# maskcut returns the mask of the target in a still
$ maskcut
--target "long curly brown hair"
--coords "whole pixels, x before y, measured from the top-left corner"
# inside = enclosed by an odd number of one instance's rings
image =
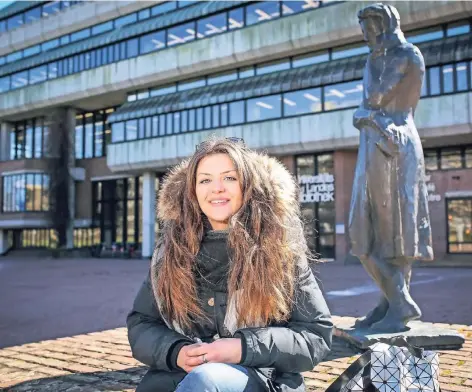
[[[155,279],[154,292],[167,319],[178,324],[182,329],[191,329],[192,323],[206,318],[198,299],[193,267],[204,235],[204,217],[196,197],[196,173],[199,162],[205,157],[212,154],[225,153],[231,158],[237,170],[243,195],[243,205],[229,220],[228,246],[231,250],[231,266],[228,279],[228,298],[232,298],[237,290],[236,317],[238,327],[260,325],[287,320],[291,312],[297,273],[296,265],[305,262],[309,253],[303,231],[298,200],[298,187],[292,175],[275,159],[249,149],[241,143],[221,138],[213,138],[201,144],[192,157],[170,171],[165,180],[159,196],[158,211],[163,228],[162,235],[163,256],[160,260]]]

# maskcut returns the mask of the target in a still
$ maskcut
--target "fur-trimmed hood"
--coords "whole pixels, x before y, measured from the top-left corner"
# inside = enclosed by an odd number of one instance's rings
[[[299,214],[298,191],[298,185],[295,179],[283,164],[274,158],[257,152],[253,152],[253,158],[256,162],[256,166],[262,171],[266,172],[266,181],[261,184],[262,192],[265,196],[265,200],[267,207],[276,212],[277,216],[284,222],[290,222],[291,218]],[[186,185],[187,172],[189,160],[185,160],[180,164],[171,169],[165,177],[160,191],[157,212],[158,219],[163,223],[172,220],[178,220],[182,213],[184,193],[186,190]]]

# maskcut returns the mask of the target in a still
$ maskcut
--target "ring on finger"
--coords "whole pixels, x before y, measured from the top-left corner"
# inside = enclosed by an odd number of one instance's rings
[[[208,363],[208,361],[205,356],[205,354],[202,355],[202,360],[203,362],[201,363]]]

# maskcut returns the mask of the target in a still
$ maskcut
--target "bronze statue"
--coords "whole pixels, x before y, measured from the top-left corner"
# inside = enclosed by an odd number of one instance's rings
[[[360,142],[352,194],[349,223],[349,233],[351,244],[351,253],[358,257],[369,274],[381,289],[382,297],[379,304],[363,318],[357,320],[356,327],[365,328],[380,332],[395,332],[405,330],[408,322],[421,317],[421,311],[410,295],[409,290],[412,264],[414,260],[431,260],[433,255],[422,145],[414,121],[414,111],[419,100],[425,67],[423,58],[418,48],[406,41],[400,27],[398,11],[392,6],[374,3],[358,12],[359,22],[368,45],[371,50],[365,67],[363,79],[363,101],[353,116],[354,126],[360,130]]]

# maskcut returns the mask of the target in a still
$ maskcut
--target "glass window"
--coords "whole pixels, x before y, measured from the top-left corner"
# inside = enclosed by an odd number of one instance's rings
[[[151,14],[150,9],[148,8],[140,11],[139,11],[138,15],[138,19],[139,21],[144,20],[150,18]]]
[[[137,13],[131,13],[133,14],[126,15],[122,17],[115,19],[114,24],[115,28],[137,22]]]
[[[30,69],[29,80],[29,84],[34,84],[43,82],[47,80],[48,71],[47,66],[48,65],[43,65],[32,69]]]
[[[422,83],[421,88],[420,96],[422,97],[427,95],[427,73],[425,73],[425,76]]]
[[[4,77],[0,78],[0,93],[8,91],[10,88],[10,79],[7,75],[7,77]]]
[[[66,35],[61,37],[60,38],[60,44],[61,46],[66,45],[70,43],[70,35]]]
[[[447,25],[447,30],[446,32],[447,36],[453,36],[457,35],[466,34],[470,32],[470,24],[468,23],[458,22],[460,23],[455,23]]]
[[[203,38],[209,36],[226,32],[227,28],[226,13],[222,13],[220,14],[211,16],[211,17],[201,19],[197,21],[197,38]]]
[[[197,80],[186,81],[188,82],[183,82],[178,84],[178,91],[183,91],[199,87],[205,86],[205,79],[195,79]]]
[[[343,48],[336,49],[332,51],[332,59],[334,60],[344,58],[351,57],[367,53],[369,52],[369,49],[367,45],[360,45],[356,44],[358,45],[353,45],[347,46]]]
[[[177,8],[177,5],[175,1],[167,1],[167,2],[160,4],[157,5],[151,8],[151,15],[154,16],[162,14],[173,10]]]
[[[119,122],[117,123],[113,123],[112,126],[112,142],[119,142],[124,141],[125,127],[125,123],[123,122]]]
[[[430,95],[439,95],[440,93],[440,76],[439,71],[440,73],[440,68],[438,67],[433,67],[429,69],[429,83]]]
[[[452,200],[447,200],[448,224],[448,250],[452,253],[472,253],[472,229],[471,225],[472,207],[472,199],[454,199]]]
[[[153,136],[153,124],[152,117],[147,117],[146,120],[146,130],[145,137],[149,138],[149,137]],[[157,121],[157,116],[156,119]]]
[[[424,152],[425,166],[425,170],[428,171],[434,171],[439,169],[439,164],[438,155],[436,150],[425,150]]]
[[[174,125],[174,133],[180,133],[181,131],[181,117],[180,112],[175,112],[174,115],[174,121],[173,119]]]
[[[177,91],[177,87],[174,83],[174,85],[166,86],[162,87],[154,88],[150,90],[150,95],[151,97],[164,95],[176,92]]]
[[[189,0],[185,1],[178,1],[178,7],[181,8],[189,6],[197,3],[201,1],[202,0]]]
[[[242,99],[241,101],[237,101],[229,103],[229,124],[231,125],[240,124],[245,122],[245,109],[244,102]]]
[[[196,130],[196,113],[195,109],[190,109],[188,112],[188,118],[189,124],[188,129],[189,131],[193,131]]]
[[[296,68],[305,66],[324,62],[329,61],[329,53],[327,52],[317,52],[319,53],[298,56],[294,57],[292,61],[292,67]]]
[[[88,28],[72,33],[70,36],[70,41],[73,42],[87,38],[91,35],[91,32],[89,28]]]
[[[149,97],[149,90],[144,90],[137,93],[137,98],[138,100],[145,99]]]
[[[204,108],[204,125],[205,129],[208,129],[212,127],[211,121],[212,119],[212,111],[210,106],[208,106]]]
[[[196,130],[202,130],[203,128],[204,123],[203,119],[204,117],[203,108],[197,108],[196,111]]]
[[[471,149],[470,147],[465,149],[465,160],[466,168],[471,168],[472,166],[472,147]]]
[[[173,133],[173,115],[172,113],[168,113],[166,116],[166,134],[168,134],[168,135]]]
[[[280,13],[279,2],[270,1],[266,1],[246,6],[246,24],[251,25],[265,21],[272,20],[276,18],[280,17]]]
[[[94,156],[96,157],[100,157],[104,155],[103,152],[103,134],[104,128],[103,124],[104,118],[103,114],[101,111],[97,111],[96,113],[95,111],[94,130],[94,139],[95,147]]]
[[[34,139],[34,157],[39,159],[42,155],[42,129],[43,119],[41,118],[37,118],[36,120],[35,118]]]
[[[126,140],[136,140],[137,138],[138,125],[137,120],[129,120],[127,121],[126,122]]]
[[[23,57],[28,57],[37,54],[41,52],[41,47],[40,45],[36,45],[31,47],[30,47],[23,50]]]
[[[407,41],[414,44],[433,40],[443,38],[443,32],[441,28],[436,28],[432,29],[429,29],[423,30],[409,34],[405,35],[407,36]]]
[[[3,32],[7,31],[6,21],[5,20],[1,20],[0,23],[0,33],[4,33]]]
[[[42,191],[41,198],[41,208],[44,212],[45,211],[49,210],[49,176],[47,175],[43,175],[42,178],[42,184],[41,193]]]
[[[93,128],[94,123],[93,122],[93,113],[86,113],[85,116],[85,130],[84,135],[85,143],[84,154],[84,158],[92,158],[93,156],[94,135]]]
[[[313,88],[315,89],[310,89],[298,91],[293,92],[284,94],[283,102],[284,106],[284,116],[290,116],[303,114],[308,113],[313,113],[322,111],[321,96],[321,88]]]
[[[48,79],[54,79],[58,77],[58,63],[54,62],[52,63],[50,63],[47,65],[48,69]]]
[[[445,93],[449,93],[454,91],[454,69],[453,65],[447,65],[442,67],[443,81],[443,92]]]
[[[257,75],[261,75],[273,72],[285,70],[290,69],[290,62],[287,58],[287,60],[285,60],[273,62],[262,64],[256,66],[256,73]]]
[[[212,85],[226,82],[234,80],[238,79],[237,78],[237,74],[237,71],[227,72],[208,77],[207,85]]]
[[[229,30],[239,29],[240,28],[244,27],[244,9],[242,8],[237,8],[239,9],[230,10],[228,14],[228,26]]]
[[[280,93],[275,95],[255,98],[247,100],[247,120],[248,122],[264,120],[272,119],[281,117],[281,97]]]
[[[27,174],[26,176],[25,189],[26,193],[25,195],[26,207],[26,211],[33,211],[34,199],[34,174]]]
[[[282,4],[282,14],[285,15],[290,15],[317,8],[319,7],[321,2],[319,1],[308,0],[302,1],[295,1],[289,0],[291,1],[283,1]]]
[[[75,137],[75,158],[78,159],[82,159],[83,157],[83,134],[84,130],[83,123],[83,115],[79,115],[77,116],[76,116]]]
[[[325,110],[332,110],[341,108],[358,106],[362,99],[362,94],[363,90],[362,81],[354,81],[352,82],[342,83],[324,87],[325,103]]]
[[[189,111],[185,110],[181,112],[181,131],[183,132],[187,132],[188,130],[188,112]]]
[[[31,23],[41,18],[41,7],[37,7],[26,11],[25,16],[25,23]]]
[[[15,130],[11,130],[10,133],[10,144],[9,159],[12,160],[16,159],[16,132]]]
[[[456,63],[457,90],[458,91],[465,91],[469,89],[468,82],[468,75],[467,64],[466,62]]]
[[[188,23],[168,29],[167,44],[169,47],[185,43],[191,41],[195,39],[195,22],[190,22],[192,23]]]
[[[60,11],[60,2],[58,1],[51,1],[53,2],[46,3],[42,5],[42,13],[43,17],[56,13]]]
[[[59,46],[59,39],[55,39],[51,40],[41,44],[42,51],[46,51],[57,47]]]
[[[228,104],[224,103],[219,105],[220,111],[220,126],[224,127],[228,125],[228,115],[229,117],[228,108]]]
[[[165,31],[158,31],[153,33],[140,37],[140,53],[143,54],[159,50],[165,48]]]
[[[166,116],[165,114],[161,114],[159,117],[159,134],[160,136],[164,136],[166,133]]]
[[[7,63],[13,62],[21,59],[22,57],[23,59],[23,52],[21,51],[17,51],[7,55],[6,60]]]
[[[7,20],[7,29],[10,30],[14,29],[23,25],[24,21],[24,15],[22,12],[21,14],[15,15]]]
[[[460,149],[443,149],[445,150],[441,150],[440,159],[441,164],[441,168],[442,170],[453,169],[458,169],[462,168],[462,162],[461,153]]]
[[[48,144],[49,138],[50,122],[45,120],[43,122],[43,156],[49,157],[49,146]]]
[[[4,65],[6,63],[6,59],[5,56],[0,56],[0,65]]]
[[[33,150],[34,146],[33,145],[33,134],[34,130],[33,125],[33,121],[29,119],[26,123],[25,140],[25,158],[32,158],[33,156]]]
[[[93,25],[92,30],[91,34],[93,35],[96,35],[109,31],[113,29],[113,21],[108,21],[94,26]]]
[[[16,155],[17,159],[21,159],[24,158],[24,153],[25,133],[25,129],[24,124],[25,123],[21,122],[16,124],[16,148],[17,146]]]
[[[134,38],[136,39],[131,39],[127,41],[127,58],[129,58],[138,56],[139,48],[139,43],[138,38]]]
[[[220,126],[220,110],[219,105],[214,105],[212,108],[212,127],[215,128]]]
[[[239,77],[242,78],[246,78],[250,77],[255,76],[255,67],[253,66],[252,66],[245,68],[241,68],[239,71]]]
[[[145,118],[140,118],[138,121],[138,139],[143,139],[145,136],[146,129],[146,125]]]

